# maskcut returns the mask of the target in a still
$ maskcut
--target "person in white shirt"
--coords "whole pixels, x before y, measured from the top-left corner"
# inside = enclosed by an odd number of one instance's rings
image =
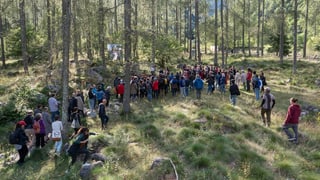
[[[51,114],[51,117],[52,123],[55,119],[55,115],[59,115],[59,103],[55,97],[55,94],[51,94],[51,96],[48,100],[49,109]]]
[[[55,153],[58,157],[60,155],[62,144],[62,137],[63,125],[60,119],[60,116],[59,115],[55,115],[55,120],[52,124],[52,131],[51,138],[54,142],[55,140],[54,150],[55,148]]]

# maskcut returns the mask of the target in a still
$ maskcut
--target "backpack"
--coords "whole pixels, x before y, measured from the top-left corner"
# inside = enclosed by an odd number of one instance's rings
[[[40,133],[40,125],[39,121],[41,120],[36,121],[35,119],[33,126],[34,131],[36,134]]]
[[[9,136],[9,144],[18,144],[19,143],[19,139],[17,135],[17,133],[18,132],[14,131],[10,133]]]
[[[255,77],[253,81],[253,87],[256,88],[260,88],[260,83],[259,78]]]
[[[203,87],[203,83],[201,79],[196,79],[194,83],[195,88],[198,89],[202,89]]]

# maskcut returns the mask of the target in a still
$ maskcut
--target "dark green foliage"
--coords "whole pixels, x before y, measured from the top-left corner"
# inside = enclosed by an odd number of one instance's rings
[[[8,122],[16,122],[23,118],[23,114],[19,111],[17,109],[15,105],[15,101],[11,100],[9,100],[9,102],[0,107],[0,123],[3,124],[4,124]]]
[[[35,31],[31,26],[27,26],[27,35],[28,49],[28,53],[31,59],[31,61],[33,60],[37,60],[42,59],[46,57],[45,40],[44,36],[43,38],[41,34],[41,33]],[[8,52],[7,56],[10,57],[19,57],[22,55],[21,48],[21,40],[20,42],[21,36],[21,32],[20,28],[15,28],[17,29],[12,29],[8,35],[7,40],[7,45],[8,49],[7,52]]]
[[[195,157],[194,163],[193,163],[195,167],[200,168],[206,168],[210,166],[211,162],[210,158],[209,157],[205,155],[202,155],[200,156],[196,158]]]
[[[272,46],[266,50],[270,53],[274,53],[274,51],[277,55],[278,54],[280,49],[279,45],[280,39],[280,34],[269,34],[269,44]],[[283,55],[285,56],[289,54],[290,52],[290,42],[287,36],[287,35],[284,36],[284,40]]]

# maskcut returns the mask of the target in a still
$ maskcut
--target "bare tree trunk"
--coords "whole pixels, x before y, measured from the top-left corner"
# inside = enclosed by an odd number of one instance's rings
[[[192,30],[192,11],[191,7],[192,5],[192,1],[190,0],[189,9],[189,20],[188,18],[189,22],[189,27],[188,25],[189,31],[189,59],[192,59],[192,33],[193,35]]]
[[[68,100],[69,90],[69,58],[70,38],[70,34],[71,14],[71,0],[63,0],[62,3],[62,32],[63,48],[63,52],[62,73],[62,120],[64,127],[69,127],[67,126],[68,114],[68,108],[69,104]],[[66,134],[64,134],[65,139],[66,138]]]
[[[77,20],[77,1],[79,0],[73,0],[72,3],[72,15],[73,33],[73,46],[74,60],[76,67],[76,74],[78,78],[78,81],[80,81],[80,71],[78,57],[78,36],[80,33],[79,31],[78,33]]]
[[[203,53],[207,54],[207,15],[208,11],[207,13],[208,10],[206,6],[205,10],[204,23],[204,44],[205,48],[204,46],[205,50],[204,49],[205,52]]]
[[[236,38],[237,40],[236,33],[236,13],[233,13],[233,53],[235,53],[236,49]],[[235,9],[236,5],[236,2],[233,2],[233,6]]]
[[[225,65],[227,68],[227,64],[229,49],[229,7],[228,0],[225,0],[226,17],[225,20],[226,18],[225,23],[226,29],[225,33],[226,41],[227,47],[226,45],[225,60]]]
[[[200,42],[201,44],[200,35],[199,20],[199,0],[195,0],[195,16],[196,20],[195,20],[196,25],[197,41],[197,59],[199,64],[201,64],[202,60],[201,59],[201,55]]]
[[[50,0],[48,0],[46,1],[47,15],[47,33],[48,53],[49,51],[48,55],[48,59],[49,67],[48,69],[52,70],[53,61],[52,63],[53,57],[52,42],[51,25],[51,15],[52,17],[51,9],[51,5]]]
[[[246,0],[243,0],[243,15],[242,20],[243,18],[242,27],[242,53],[245,54],[245,25],[246,13],[245,8],[246,10]]]
[[[215,11],[214,26],[214,40],[215,38],[214,42],[215,40],[214,45],[215,43],[214,52],[215,50],[214,55],[214,65],[217,66],[218,66],[218,6],[217,8],[218,4],[218,2],[219,1],[215,0]]]
[[[223,1],[225,0],[221,0],[220,14],[221,22],[220,21],[221,25],[221,53],[222,67],[225,67],[225,61],[224,57],[225,59],[224,44],[224,21],[223,17],[224,13],[223,14],[224,8],[224,6]]]
[[[99,39],[100,53],[100,57],[102,61],[103,68],[105,69],[106,67],[105,47],[105,30],[104,32],[105,27],[104,18],[105,14],[104,11],[103,0],[99,0],[99,5],[98,12],[99,10],[98,19],[98,23]]]
[[[125,32],[124,36],[125,44],[125,60],[126,64],[125,69],[125,78],[124,80],[125,84],[125,88],[123,104],[123,110],[127,115],[130,111],[130,85],[131,73],[130,75],[131,69],[130,71],[131,63],[131,19],[131,0],[125,0],[124,3],[124,22],[124,28]]]
[[[4,34],[2,18],[2,13],[0,13],[0,37],[1,51],[1,55],[2,65],[4,69],[6,68],[6,64],[5,51],[4,41],[4,37],[3,33]]]
[[[292,73],[295,74],[296,74],[297,64],[296,65],[297,61],[297,29],[298,13],[298,4],[297,0],[294,0],[294,24],[293,29],[294,27],[293,43],[294,47],[293,52],[293,66]]]
[[[179,36],[179,28],[180,30],[179,23],[179,9],[177,4],[175,7],[175,21],[176,19],[175,26],[175,33],[176,39],[179,43],[180,45]]]
[[[151,23],[152,29],[152,46],[151,59],[154,66],[155,63],[155,33],[156,29],[154,28],[156,28],[155,19],[156,18],[155,15],[155,0],[153,0],[151,1],[152,17],[151,16],[152,20],[151,18],[152,23],[151,21],[152,25]]]
[[[168,21],[169,21],[168,18],[168,0],[165,0],[165,34],[169,35],[168,34],[168,30],[169,28]]]
[[[138,51],[138,33],[137,35],[138,27],[138,4],[136,1],[134,4],[134,29],[135,33],[134,35],[133,50],[133,54],[134,58],[138,58],[137,59],[139,58]]]
[[[251,22],[250,18],[251,14],[250,15],[251,8],[250,10],[251,6],[250,8],[251,5],[250,0],[248,0],[248,12],[247,14],[248,24],[247,28],[248,26],[247,30],[248,28],[248,46],[249,56],[251,56],[251,34],[250,29],[251,31],[250,26],[251,28]]]
[[[261,0],[258,0],[258,20],[257,35],[257,47],[256,54],[257,52],[257,57],[259,57],[260,53],[259,48],[260,50],[260,33],[261,17]]]
[[[118,32],[119,31],[118,24],[118,15],[117,17],[118,13],[117,14],[118,10],[117,5],[117,0],[114,0],[114,19],[115,23],[114,21],[115,29],[115,31]]]
[[[303,58],[307,57],[306,56],[307,42],[308,27],[308,23],[309,9],[309,0],[306,0],[305,5],[306,3],[305,16],[305,24],[304,37],[303,52]]]
[[[280,30],[280,35],[279,50],[280,63],[283,64],[283,59],[284,43],[284,26],[285,20],[284,7],[285,9],[284,4],[285,6],[284,1],[285,0],[281,0],[281,13],[280,11],[281,15]]]
[[[27,45],[26,25],[25,18],[25,2],[24,0],[20,0],[19,3],[20,20],[21,36],[21,46],[22,56],[24,64],[24,72],[25,74],[29,74],[28,69],[28,60]]]
[[[262,17],[261,32],[261,56],[264,56],[264,32],[265,16],[265,0],[262,0]]]

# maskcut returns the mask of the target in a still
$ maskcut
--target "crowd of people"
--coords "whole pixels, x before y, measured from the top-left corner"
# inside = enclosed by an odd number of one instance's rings
[[[197,65],[191,66],[183,65],[180,71],[176,73],[170,72],[168,68],[164,70],[161,69],[157,75],[154,71],[148,74],[133,75],[130,82],[130,95],[131,101],[141,100],[145,98],[149,101],[156,99],[167,97],[174,97],[179,95],[184,98],[194,91],[197,99],[201,99],[201,94],[206,84],[207,85],[206,94],[211,96],[216,89],[223,95],[226,94],[227,87],[229,87],[230,101],[232,105],[236,105],[237,98],[240,94],[240,87],[245,91],[254,93],[255,100],[261,100],[261,118],[264,125],[268,127],[271,125],[271,111],[275,105],[275,97],[271,94],[271,90],[267,85],[266,79],[263,72],[258,73],[250,68],[246,71],[237,69],[233,66],[227,69],[223,69],[215,66],[209,66]],[[105,131],[109,119],[106,110],[110,103],[111,94],[115,94],[115,98],[121,103],[123,99],[125,89],[124,82],[120,77],[115,77],[113,84],[113,89],[110,85],[105,88],[104,84],[90,85],[88,92],[84,97],[83,92],[78,90],[72,94],[69,100],[68,119],[74,132],[70,138],[75,139],[68,151],[72,159],[69,167],[74,164],[78,155],[82,153],[85,153],[84,164],[87,160],[89,155],[87,148],[89,129],[82,126],[81,118],[88,114],[93,115],[97,113],[101,121],[101,129]],[[16,131],[19,135],[20,139],[19,143],[15,146],[19,153],[20,157],[18,164],[23,164],[25,157],[33,147],[40,148],[44,147],[50,138],[54,143],[54,151],[56,156],[60,156],[62,145],[62,132],[65,130],[62,124],[59,113],[59,102],[53,93],[48,100],[48,107],[39,106],[34,110],[28,110],[25,118],[16,124]],[[283,130],[287,133],[289,141],[298,142],[298,123],[301,110],[296,98],[291,99],[286,119],[283,125]],[[87,103],[89,107],[88,113],[84,111]],[[290,133],[289,128],[292,128],[295,134]],[[84,100],[87,99],[88,103]]]

